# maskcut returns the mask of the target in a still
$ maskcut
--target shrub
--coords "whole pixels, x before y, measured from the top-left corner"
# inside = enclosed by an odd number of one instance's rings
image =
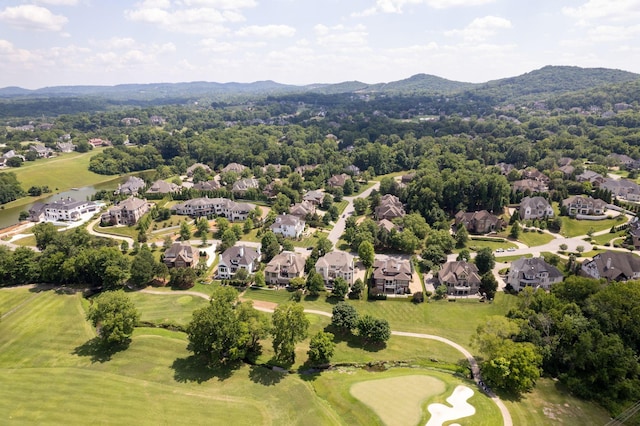
[[[415,292],[412,297],[412,302],[415,303],[423,303],[424,301],[424,295],[422,291],[417,291],[419,292]]]

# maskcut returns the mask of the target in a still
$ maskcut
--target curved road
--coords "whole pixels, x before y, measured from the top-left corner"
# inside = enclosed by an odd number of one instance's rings
[[[452,347],[462,353],[469,362],[474,380],[478,386],[481,379],[481,373],[477,361],[469,351],[455,342],[443,337],[435,335],[397,331],[392,331],[391,334],[397,336],[418,338],[438,341]],[[505,405],[496,394],[491,391],[487,391],[488,396],[492,399],[501,412],[504,426],[512,426],[513,424],[509,411]],[[204,293],[191,291],[181,291],[176,294],[183,294],[201,297],[209,300],[210,296]],[[304,313],[319,315],[331,318],[332,314],[324,311],[309,309],[305,309]],[[177,293],[171,292],[144,289],[140,292],[151,294],[162,295],[175,294]],[[257,305],[253,307],[257,310],[270,313],[275,310],[271,307]]]

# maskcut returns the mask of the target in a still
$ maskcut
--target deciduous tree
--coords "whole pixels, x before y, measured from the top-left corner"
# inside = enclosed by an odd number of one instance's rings
[[[94,298],[87,314],[87,318],[96,328],[99,337],[103,343],[108,346],[125,344],[129,339],[139,318],[139,314],[129,296],[121,290],[104,292]]]
[[[275,310],[272,317],[272,322],[273,348],[277,359],[286,363],[293,363],[295,360],[295,345],[306,338],[309,326],[309,321],[305,316],[303,306],[298,303],[293,302],[279,305]]]

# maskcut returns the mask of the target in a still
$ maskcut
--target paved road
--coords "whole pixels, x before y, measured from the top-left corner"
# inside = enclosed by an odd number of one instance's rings
[[[353,200],[357,198],[367,198],[374,189],[378,190],[381,182],[375,182],[375,184],[361,193],[355,196],[351,197],[343,197],[348,203],[342,215],[338,219],[329,234],[328,238],[334,245],[334,249],[338,250],[336,246],[340,238],[343,234],[345,229],[346,219],[347,217],[351,216],[354,212]]]
[[[405,337],[418,338],[438,341],[448,345],[459,351],[469,362],[474,380],[480,388],[481,373],[477,361],[469,351],[455,342],[441,336],[426,334],[397,331],[391,331],[392,335]],[[512,426],[513,422],[508,409],[496,394],[489,390],[487,394],[494,402],[502,413],[504,426]],[[151,294],[163,295],[174,294],[186,294],[201,297],[209,300],[210,296],[200,292],[188,291],[171,292],[151,290],[144,289],[140,292]],[[272,313],[277,305],[273,303],[260,303],[254,305],[254,308],[260,311]],[[329,318],[333,315],[324,311],[309,309],[303,310],[306,313],[324,316]]]

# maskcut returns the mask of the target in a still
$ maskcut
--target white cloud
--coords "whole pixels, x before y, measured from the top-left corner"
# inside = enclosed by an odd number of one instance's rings
[[[9,25],[16,28],[28,30],[49,31],[61,31],[64,25],[68,22],[67,18],[61,15],[56,15],[46,8],[34,5],[20,5],[22,6],[8,7],[0,12],[0,22],[4,22]]]
[[[0,64],[6,62],[17,63],[27,65],[36,58],[32,53],[26,50],[17,48],[9,41],[0,39]]]
[[[221,9],[226,10],[235,10],[255,7],[257,5],[256,1],[252,0],[183,0],[179,3],[189,6],[202,6]]]
[[[92,39],[88,41],[90,44],[101,48],[110,50],[113,49],[118,49],[131,48],[136,45],[136,41],[132,38],[124,37],[126,38],[113,37],[107,40],[96,40]]]
[[[72,6],[77,5],[79,0],[37,0],[36,2],[38,3],[52,5]]]
[[[506,19],[494,16],[486,16],[486,17],[474,19],[469,25],[462,29],[446,31],[444,35],[449,36],[460,37],[467,41],[484,41],[496,34],[498,30],[513,28],[510,21]]]
[[[601,25],[588,29],[588,37],[591,42],[616,42],[631,39],[640,35],[640,25],[628,26],[619,26]]]
[[[216,1],[192,0],[188,2],[181,2],[176,5],[180,6],[189,3],[189,5],[202,5],[202,7],[172,7],[167,0],[147,0],[143,3],[139,4],[133,9],[125,10],[124,14],[126,19],[138,22],[143,22],[155,25],[165,30],[178,33],[197,34],[211,36],[219,35],[229,31],[224,24],[243,22],[246,18],[235,8],[230,8],[230,2]],[[243,0],[237,3],[241,6],[251,4],[247,1]],[[217,9],[207,5],[214,3],[223,6]]]
[[[314,27],[314,31],[316,36],[316,43],[321,46],[344,51],[354,47],[362,47],[367,45],[368,32],[363,25],[358,25],[353,28],[348,28],[342,25],[338,25],[331,27],[319,24]]]
[[[240,36],[249,37],[273,38],[284,37],[291,37],[295,35],[296,29],[290,26],[286,25],[267,25],[261,26],[253,25],[251,26],[244,27],[237,31],[236,35]]]
[[[455,7],[477,6],[491,3],[497,0],[376,0],[376,4],[372,7],[364,10],[364,11],[352,14],[352,16],[368,16],[380,13],[403,13],[403,8],[408,5],[425,5],[435,9],[445,9]]]
[[[578,7],[566,7],[562,8],[563,13],[568,16],[578,20],[579,24],[584,25],[593,20],[606,19],[615,21],[619,21],[637,19],[640,17],[640,0],[590,0]]]
[[[212,39],[202,39],[199,44],[204,52],[227,53],[242,51],[246,51],[253,48],[263,48],[268,44],[262,41],[254,42],[239,41],[229,42]]]

